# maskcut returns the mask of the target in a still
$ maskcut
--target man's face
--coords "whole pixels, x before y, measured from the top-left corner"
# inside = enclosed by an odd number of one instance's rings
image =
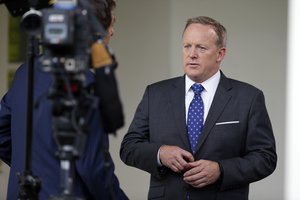
[[[183,59],[184,71],[187,76],[194,81],[199,83],[203,82],[208,79],[212,76],[218,71],[220,67],[220,63],[223,59],[225,55],[226,49],[223,47],[221,48],[216,45],[217,35],[211,26],[207,25],[197,24],[196,23],[188,26],[184,32],[182,40],[183,44]]]

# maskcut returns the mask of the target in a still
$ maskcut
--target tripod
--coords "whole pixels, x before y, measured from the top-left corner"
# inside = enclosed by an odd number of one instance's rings
[[[68,62],[59,55],[53,55],[55,58],[51,66],[51,71],[53,75],[53,84],[49,92],[49,97],[52,102],[52,125],[53,133],[56,143],[58,146],[58,150],[56,154],[60,161],[60,165],[61,169],[60,174],[61,178],[60,191],[60,195],[51,197],[50,199],[80,199],[73,196],[74,170],[74,166],[75,160],[79,158],[85,145],[86,136],[89,131],[89,123],[91,120],[92,111],[97,108],[96,99],[85,85],[85,78],[86,68],[81,68],[82,70],[73,70],[81,67],[71,66],[77,62]]]

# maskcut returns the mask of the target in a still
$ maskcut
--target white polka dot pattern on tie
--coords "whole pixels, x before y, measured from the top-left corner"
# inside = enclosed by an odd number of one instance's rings
[[[198,84],[193,84],[191,87],[194,93],[194,97],[189,107],[187,123],[188,133],[191,149],[193,153],[195,153],[196,147],[201,133],[203,128],[203,124],[204,116],[203,118],[204,112],[204,106],[203,101],[201,97],[201,93],[204,89],[202,85]]]

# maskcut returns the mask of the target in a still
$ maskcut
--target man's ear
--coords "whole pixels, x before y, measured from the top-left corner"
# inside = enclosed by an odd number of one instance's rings
[[[227,51],[226,47],[221,47],[218,51],[218,55],[217,62],[221,62],[224,58],[226,54]]]

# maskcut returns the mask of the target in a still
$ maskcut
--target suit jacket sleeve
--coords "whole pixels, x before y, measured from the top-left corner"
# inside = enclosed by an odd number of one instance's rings
[[[149,126],[149,86],[148,86],[143,96],[142,100],[139,104],[136,111],[135,115],[126,135],[125,135],[121,145],[120,156],[124,163],[128,165],[133,166],[146,171],[152,174],[158,173],[159,171],[157,160],[157,154],[161,144],[157,143],[150,143]]]

